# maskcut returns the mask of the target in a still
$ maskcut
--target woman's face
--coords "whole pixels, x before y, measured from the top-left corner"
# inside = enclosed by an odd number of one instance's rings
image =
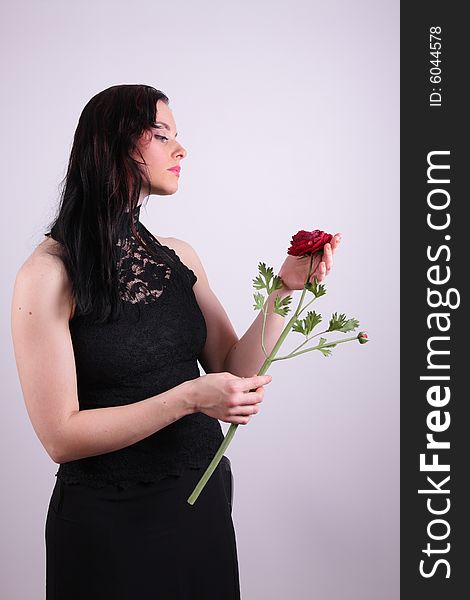
[[[177,135],[176,126],[171,110],[164,101],[158,100],[157,105],[156,127],[152,128],[151,132],[146,132],[139,141],[139,149],[146,164],[140,167],[147,172],[151,182],[151,189],[149,194],[147,183],[143,179],[142,195],[167,195],[174,194],[178,188],[179,173],[168,169],[175,167],[179,167],[181,159],[185,157],[187,153],[183,146],[175,139]],[[137,154],[136,159],[142,161]]]

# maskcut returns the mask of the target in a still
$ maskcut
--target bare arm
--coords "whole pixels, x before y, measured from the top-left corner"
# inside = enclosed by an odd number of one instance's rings
[[[186,415],[191,413],[190,403],[189,382],[185,382],[175,387],[158,395],[128,405],[76,411],[65,420],[56,434],[54,445],[55,449],[50,454],[55,462],[60,463],[105,453],[121,449],[139,441]]]
[[[139,441],[180,418],[195,411],[192,393],[193,388],[192,381],[185,382],[163,393],[129,405],[79,411],[75,361],[68,323],[71,309],[70,290],[65,270],[57,258],[33,255],[20,269],[15,280],[11,310],[11,327],[16,363],[27,411],[37,436],[54,462],[60,463],[117,450]]]
[[[245,333],[232,347],[228,353],[225,362],[224,369],[232,373],[237,375],[258,373],[266,358],[263,352],[261,344],[261,338],[263,322],[263,311],[260,310],[253,322]],[[289,295],[293,295],[293,291],[283,286],[270,294],[267,300],[267,313],[264,339],[266,352],[269,354],[278,340],[282,331],[286,324],[286,317],[273,312],[273,306],[276,295],[280,295],[283,298]]]
[[[309,273],[309,264],[310,260],[307,256],[300,260],[296,257],[290,255],[285,258],[278,274],[282,282],[282,287],[272,292],[267,301],[268,314],[266,319],[265,334],[265,347],[267,354],[271,352],[287,322],[292,318],[292,312],[287,319],[283,316],[273,312],[273,304],[278,293],[282,299],[289,295],[293,298],[293,292],[304,288],[306,278]],[[246,372],[251,365],[257,370],[252,372],[258,372],[265,360],[265,356],[261,346],[261,337],[263,321],[263,314],[261,310],[255,320],[240,340],[233,345],[227,355],[224,365],[225,369],[235,374]],[[310,281],[313,282],[315,276],[320,283],[332,268],[333,262],[333,254],[341,240],[341,234],[337,232],[330,243],[326,244],[321,255],[314,256],[314,260],[310,274]],[[293,303],[292,311],[296,310],[296,303]]]
[[[210,373],[226,371],[241,377],[249,377],[258,372],[264,362],[265,358],[261,345],[261,335],[263,318],[261,310],[243,337],[239,339],[227,314],[216,295],[211,288],[206,272],[196,251],[188,242],[175,238],[169,238],[169,242],[175,248],[197,275],[197,281],[194,285],[194,293],[207,325],[207,339],[199,360],[205,372]],[[272,350],[286,324],[285,317],[272,312],[275,297],[278,293],[282,298],[293,293],[291,289],[284,286],[271,294],[268,299],[268,312],[265,331],[265,348],[268,353]]]

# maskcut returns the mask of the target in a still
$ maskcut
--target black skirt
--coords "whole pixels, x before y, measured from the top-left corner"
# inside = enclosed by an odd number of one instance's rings
[[[125,490],[111,484],[99,489],[80,484],[66,484],[57,478],[49,504],[45,529],[46,553],[46,600],[240,600],[239,573],[235,533],[232,518],[233,478],[229,459],[224,456],[193,506],[186,501],[205,470],[188,469],[180,476],[168,476],[156,482],[135,484]]]

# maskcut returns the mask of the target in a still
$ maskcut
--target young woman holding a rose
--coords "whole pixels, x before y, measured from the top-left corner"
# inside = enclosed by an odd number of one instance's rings
[[[258,410],[270,375],[255,376],[265,358],[259,343],[263,318],[260,313],[240,340],[212,289],[196,251],[185,241],[152,235],[139,220],[142,201],[150,195],[168,195],[177,192],[180,164],[187,152],[177,139],[175,120],[165,94],[146,85],[116,85],[94,96],[83,109],[75,134],[58,214],[46,238],[23,263],[16,277],[12,302],[12,332],[17,366],[27,410],[37,436],[52,460],[59,465],[46,519],[46,600],[79,600],[157,598],[221,600],[240,599],[237,553],[231,510],[233,480],[228,457],[220,463],[194,507],[185,500],[224,438],[219,421],[245,425]],[[287,256],[279,272],[284,286],[275,293],[285,296],[304,286],[310,260]],[[332,267],[333,254],[341,238],[337,233],[315,258],[311,276],[321,281]],[[267,318],[265,343],[268,353],[284,327],[284,317],[271,311]],[[198,360],[206,374],[199,375]]]

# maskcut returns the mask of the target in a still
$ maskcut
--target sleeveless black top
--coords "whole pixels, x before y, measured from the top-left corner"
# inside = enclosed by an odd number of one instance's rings
[[[92,325],[87,316],[75,314],[69,323],[75,358],[79,406],[81,410],[130,404],[164,392],[183,382],[200,376],[197,360],[204,346],[207,333],[205,320],[194,295],[193,286],[197,279],[195,273],[182,262],[174,250],[160,243],[139,221],[140,205],[132,214],[138,233],[160,258],[156,260],[133,235],[129,225],[124,228],[117,242],[121,258],[118,264],[123,315],[119,320],[105,324]],[[187,468],[206,468],[224,438],[219,420],[198,412],[183,417],[138,442],[119,450],[67,462],[60,464],[56,476],[67,483],[82,483],[95,487],[111,483],[123,488],[137,482],[153,482],[167,475],[179,475]]]

